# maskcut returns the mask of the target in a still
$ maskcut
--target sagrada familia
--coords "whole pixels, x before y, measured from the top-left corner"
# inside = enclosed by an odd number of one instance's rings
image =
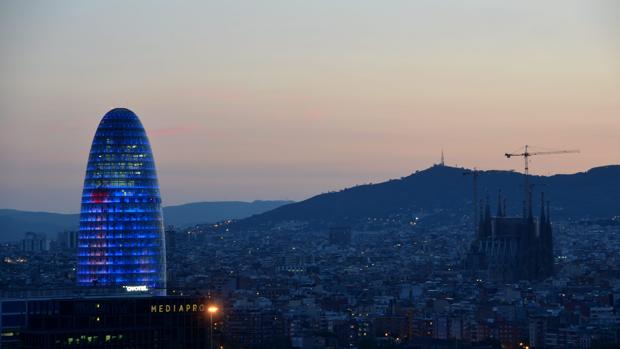
[[[505,201],[501,200],[501,193],[498,202],[497,214],[492,217],[488,198],[480,215],[476,238],[472,243],[465,262],[467,267],[472,273],[481,277],[499,282],[510,283],[522,280],[536,281],[541,280],[553,275],[553,252],[552,229],[549,214],[549,204],[544,202],[544,194],[541,194],[540,215],[538,219],[533,216],[531,200],[524,207],[522,217],[510,217],[506,215]]]

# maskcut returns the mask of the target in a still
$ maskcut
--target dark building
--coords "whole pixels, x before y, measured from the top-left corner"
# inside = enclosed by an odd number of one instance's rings
[[[24,237],[21,241],[20,248],[21,246],[21,251],[26,252],[38,252],[47,251],[49,248],[49,242],[45,234],[41,233],[27,232]]]
[[[262,348],[275,347],[279,345],[283,345],[287,347],[288,340],[285,330],[285,322],[279,311],[277,311],[271,308],[267,309],[247,307],[231,307],[227,312],[224,318],[222,330],[224,338],[227,343],[245,348],[262,347]]]
[[[154,159],[146,132],[138,117],[132,111],[122,108],[116,108],[106,113],[99,124],[91,146],[83,187],[78,244],[77,282],[79,286],[102,288],[121,291],[128,287],[165,295],[166,276],[165,271],[165,244],[160,195]]]
[[[0,348],[5,349],[12,349],[21,348],[21,341],[20,337],[22,329],[25,327],[27,315],[27,303],[23,300],[10,300],[0,299]]]
[[[506,210],[500,197],[496,216],[492,216],[488,200],[479,218],[478,231],[467,256],[466,267],[476,274],[500,282],[515,282],[519,280],[541,280],[553,275],[553,256],[552,233],[548,204],[545,208],[544,195],[541,194],[540,218],[535,219],[532,213],[531,204],[527,205],[522,217],[506,217]]]
[[[77,247],[77,238],[78,232],[76,231],[63,231],[57,233],[57,238],[56,242],[58,247],[62,249],[75,250]]]
[[[410,330],[411,324],[410,318],[405,315],[397,315],[383,315],[378,317],[374,320],[373,325],[374,333],[376,337],[397,337],[403,339],[408,338]]]
[[[14,300],[6,300],[2,302],[2,348],[70,348],[77,347],[100,348],[204,348],[209,346],[211,318],[207,310],[210,304],[206,297],[161,297],[143,296],[122,298],[118,297]],[[214,336],[214,344],[219,346],[220,342],[218,324],[220,317],[219,311],[213,316]]]

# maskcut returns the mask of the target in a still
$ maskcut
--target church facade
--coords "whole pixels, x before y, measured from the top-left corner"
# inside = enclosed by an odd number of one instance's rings
[[[544,196],[541,193],[540,215],[537,219],[533,216],[531,201],[520,217],[508,217],[501,198],[498,201],[497,215],[492,216],[488,200],[480,215],[476,238],[472,243],[466,259],[466,267],[475,275],[498,282],[511,283],[523,280],[535,281],[544,279],[553,275],[553,252],[552,229],[549,214],[549,205],[545,205]]]

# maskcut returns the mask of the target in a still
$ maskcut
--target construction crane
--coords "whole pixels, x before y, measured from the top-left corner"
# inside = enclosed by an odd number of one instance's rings
[[[567,150],[545,151],[540,151],[530,152],[528,145],[525,145],[523,153],[505,153],[506,158],[517,157],[524,157],[524,184],[526,207],[526,213],[530,209],[529,205],[531,204],[531,189],[529,183],[529,157],[533,156],[542,155],[565,154],[575,153],[579,153],[579,150]]]
[[[482,172],[475,167],[471,170],[466,170],[462,175],[472,175],[472,185],[473,199],[474,215],[472,220],[474,227],[474,232],[477,227],[479,216],[477,192],[478,194],[478,177]]]

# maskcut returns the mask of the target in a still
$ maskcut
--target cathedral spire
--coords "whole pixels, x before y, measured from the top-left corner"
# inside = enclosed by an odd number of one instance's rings
[[[486,197],[485,210],[485,220],[490,220],[491,216],[490,204],[490,200],[488,195],[488,193]]]
[[[485,214],[483,232],[484,230],[484,236],[492,236],[493,232],[492,231],[492,218],[490,206],[490,200],[488,195],[487,193],[485,208]]]
[[[528,200],[527,205],[527,218],[529,222],[533,222],[533,216],[532,205],[532,201],[531,188],[527,200]]]
[[[541,196],[540,209],[541,210],[540,215],[540,224],[541,228],[546,224],[545,205],[545,201],[544,192],[541,192]]]
[[[504,215],[503,211],[502,210],[502,193],[500,188],[498,192],[497,209],[497,217],[503,217]]]
[[[485,223],[483,211],[483,202],[481,199],[478,204],[479,204],[479,215],[478,220],[479,218],[478,229],[478,233],[479,239],[481,239],[485,237],[484,231]]]

